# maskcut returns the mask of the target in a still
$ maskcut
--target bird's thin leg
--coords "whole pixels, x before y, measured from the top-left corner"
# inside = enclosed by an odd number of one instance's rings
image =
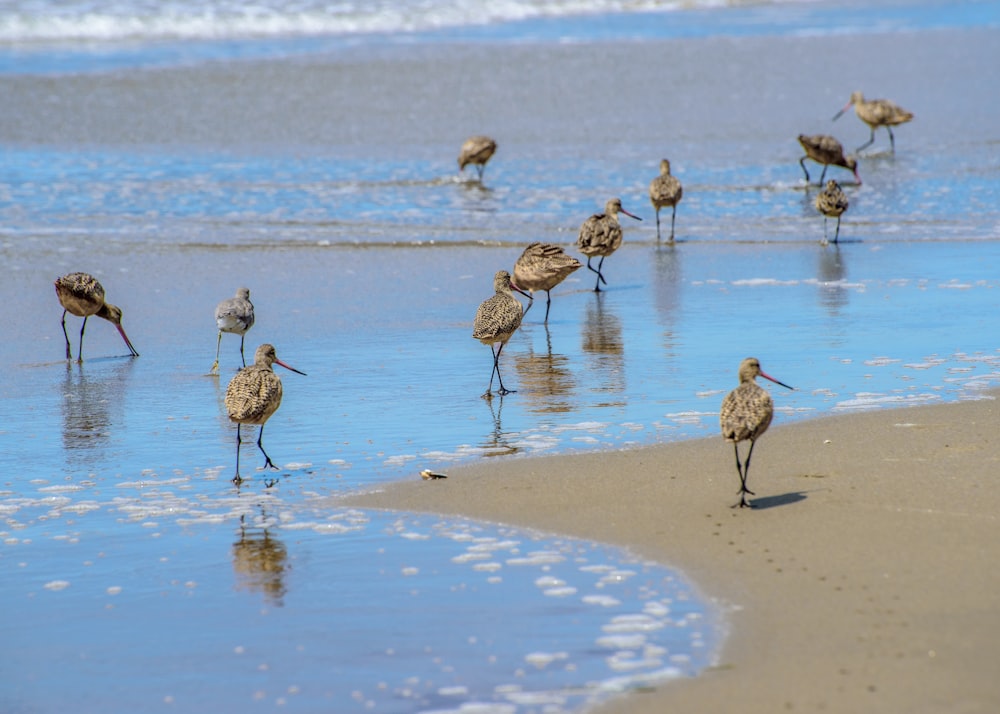
[[[84,334],[85,329],[87,321],[87,316],[85,316],[81,327],[80,336],[80,340],[78,348],[78,356],[77,361],[82,363],[82,345]]]
[[[72,359],[71,350],[71,346],[66,329],[65,319],[67,314],[68,310],[64,310],[62,317],[62,322],[61,322],[64,335],[66,342],[66,359]]]
[[[492,397],[492,385],[493,377],[498,371],[498,354],[494,349],[494,347],[491,343],[491,353],[493,357],[493,366],[489,383],[488,388],[482,396],[483,397],[488,399]]]
[[[835,234],[834,244],[838,243],[839,234],[839,230],[841,219],[840,215],[837,218],[837,224]]]
[[[245,333],[241,335],[241,356],[243,363],[243,367],[246,367],[244,348]],[[221,331],[220,336],[221,338]]]
[[[484,174],[485,166],[484,164],[477,164],[476,167],[478,173],[479,181],[482,182],[483,174]]]
[[[821,176],[817,185],[822,186],[824,181],[826,171],[829,167],[828,163],[823,165],[823,170],[821,174]]]
[[[741,483],[741,487],[739,492],[741,496],[741,501],[737,504],[733,504],[734,509],[736,506],[743,507],[745,502],[743,496],[746,481],[744,474],[743,465],[740,459],[738,442],[734,442],[734,454],[738,473]]]
[[[595,287],[595,291],[600,291],[600,283],[601,279],[600,268],[600,263],[597,269],[591,266],[591,256],[588,256],[587,269],[597,274],[597,282]],[[603,263],[603,256],[602,261]]]
[[[544,322],[548,323],[547,322],[549,314],[551,303],[551,295],[550,290],[546,290],[547,296],[546,310]]]
[[[863,144],[856,149],[855,152],[858,152],[874,143],[875,139],[875,129],[870,127],[870,137],[869,141]]]
[[[241,483],[242,479],[239,472],[239,464],[241,440],[241,424],[237,423],[237,439],[236,462],[236,473],[232,481],[237,485]]]
[[[672,208],[671,230],[670,241],[673,242],[674,240],[675,233],[674,229],[675,227],[676,207],[676,203]]]
[[[800,158],[799,163],[803,170],[807,184],[810,182],[810,177],[804,162],[809,156],[805,155]]]
[[[529,291],[528,296],[529,302],[528,306],[524,310],[522,316],[522,320],[524,316],[525,317],[533,305],[533,292]]]
[[[886,128],[890,136],[891,150],[894,155],[895,150],[894,145],[894,136],[890,126],[886,126]]]
[[[750,448],[744,462],[743,469],[741,490],[740,493],[741,497],[740,508],[750,506],[750,505],[745,498],[745,494],[754,495],[756,494],[747,488],[747,483],[749,472],[749,468],[753,450],[755,443],[755,439],[750,439]]]
[[[660,227],[660,210],[657,206],[655,213],[656,213],[656,218],[657,236],[658,242],[661,238]]]
[[[257,441],[257,445],[262,453],[265,457],[266,461],[265,462],[264,468],[270,467],[275,470],[279,470],[279,467],[275,465],[265,451],[262,445],[262,434],[264,425],[262,424],[260,429],[259,436]]]
[[[827,223],[828,219],[825,215],[824,218],[824,243],[827,242],[827,235],[828,237],[827,228]]]
[[[509,390],[504,387],[499,367],[499,357],[505,343],[501,343],[499,348],[496,353],[495,368],[500,386],[497,393],[501,396],[517,391],[515,390]]]
[[[222,332],[223,331],[219,330],[217,344],[217,355],[210,371],[212,374],[216,374],[218,371]]]
[[[602,270],[603,262],[606,256],[601,256],[598,266],[597,270],[598,280],[596,288],[595,286],[595,291],[600,291],[600,283],[608,284],[601,271]]]

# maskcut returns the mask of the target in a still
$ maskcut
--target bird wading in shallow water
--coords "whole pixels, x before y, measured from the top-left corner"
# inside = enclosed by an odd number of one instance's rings
[[[72,359],[71,346],[65,323],[67,312],[83,318],[78,349],[78,362],[82,362],[82,343],[88,317],[95,315],[111,322],[117,329],[133,357],[139,356],[126,334],[121,324],[122,310],[118,307],[105,302],[105,290],[99,281],[88,273],[75,272],[57,278],[54,284],[58,300],[64,308],[61,322],[66,344],[66,359]]]
[[[464,142],[460,150],[457,162],[461,173],[467,165],[473,165],[477,170],[479,181],[482,181],[486,165],[497,149],[497,144],[491,137],[479,135],[471,137]]]
[[[834,243],[838,243],[841,216],[849,206],[849,201],[838,183],[832,179],[827,181],[826,186],[816,197],[815,202],[816,209],[824,215],[824,243],[827,239],[827,218],[836,216],[837,222]]]
[[[906,110],[887,99],[875,99],[866,101],[861,91],[855,91],[851,96],[846,105],[833,117],[834,122],[841,116],[853,105],[857,116],[870,127],[870,139],[854,151],[858,152],[874,143],[876,129],[884,125],[890,137],[892,154],[895,152],[894,137],[891,127],[908,122],[914,118],[913,113]]]
[[[257,445],[266,460],[264,467],[277,468],[262,446],[262,434],[265,423],[273,415],[280,405],[283,393],[281,379],[273,372],[272,365],[277,364],[302,376],[306,374],[277,359],[274,346],[270,344],[262,344],[256,350],[254,364],[239,370],[229,383],[225,397],[225,404],[229,419],[237,424],[236,473],[232,481],[238,485],[242,482],[239,470],[240,447],[242,442],[241,435],[241,426],[245,424],[260,426]]]
[[[576,259],[566,254],[562,248],[554,244],[535,242],[528,245],[514,265],[512,283],[518,289],[529,292],[529,304],[523,313],[527,314],[533,304],[533,291],[544,290],[547,294],[547,302],[545,319],[547,323],[551,302],[550,290],[561,282],[569,275],[583,265]]]
[[[487,391],[482,396],[488,399],[492,398],[492,387],[493,375],[496,374],[500,384],[498,394],[502,396],[513,391],[505,388],[500,375],[499,364],[500,353],[507,342],[520,325],[523,315],[523,309],[520,302],[513,295],[512,290],[522,291],[512,286],[510,274],[502,269],[496,273],[494,279],[495,294],[480,304],[473,323],[473,337],[491,348],[493,356],[493,366]]]
[[[793,388],[764,373],[757,358],[749,357],[741,362],[738,373],[740,384],[725,397],[722,403],[720,413],[720,424],[723,437],[734,444],[736,463],[741,483],[739,503],[733,506],[745,507],[750,505],[746,499],[746,495],[756,495],[746,487],[751,457],[756,440],[766,431],[773,417],[773,401],[769,393],[755,382],[755,377],[760,376],[792,391]],[[739,450],[739,443],[747,440],[751,443],[745,459],[741,464]]]
[[[799,134],[798,139],[806,154],[798,160],[805,174],[806,182],[810,182],[809,174],[804,162],[808,158],[824,166],[818,184],[822,186],[826,171],[829,166],[840,166],[853,172],[858,186],[862,183],[857,170],[857,160],[852,156],[845,157],[841,143],[833,137],[828,135],[815,135],[809,136]]]
[[[249,300],[250,292],[248,288],[240,287],[233,298],[226,299],[218,304],[215,310],[215,318],[218,328],[217,355],[210,372],[214,374],[218,372],[219,356],[223,332],[240,335],[241,339],[240,349],[243,366],[246,367],[244,348],[245,333],[253,326],[255,319],[253,304]]]
[[[623,237],[623,232],[618,220],[618,214],[622,213],[636,220],[643,220],[624,209],[619,198],[613,198],[607,201],[604,213],[596,214],[589,217],[582,225],[578,236],[577,247],[587,258],[587,268],[598,275],[594,292],[600,292],[601,283],[607,283],[601,272],[604,258],[612,254],[620,247]],[[591,266],[590,261],[593,256],[600,256],[600,261],[596,269]]]
[[[660,241],[660,222],[659,213],[661,208],[672,207],[670,241],[674,242],[674,228],[676,213],[676,207],[682,197],[683,192],[681,183],[677,178],[671,175],[671,167],[668,159],[662,159],[660,163],[660,174],[651,181],[649,188],[649,196],[656,213],[657,231],[657,237]]]

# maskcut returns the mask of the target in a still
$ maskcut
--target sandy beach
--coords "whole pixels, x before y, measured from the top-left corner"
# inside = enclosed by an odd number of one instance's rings
[[[1000,610],[997,606],[1000,495],[995,488],[997,402],[988,400],[855,414],[775,426],[759,441],[750,475],[754,509],[732,509],[738,484],[731,447],[719,438],[612,452],[525,459],[492,460],[449,472],[447,481],[402,483],[349,500],[355,506],[465,515],[623,545],[685,571],[722,610],[729,632],[717,666],[700,677],[625,695],[606,705],[605,712],[738,711],[748,714],[782,711],[881,712],[993,712],[1000,706],[995,664],[1000,653]]]

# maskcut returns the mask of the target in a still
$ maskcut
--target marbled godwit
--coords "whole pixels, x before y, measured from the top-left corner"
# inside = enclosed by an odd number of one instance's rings
[[[671,167],[668,159],[662,159],[660,163],[660,175],[652,180],[649,187],[649,194],[651,202],[656,212],[657,230],[657,236],[660,241],[660,224],[659,213],[661,208],[668,206],[672,208],[671,228],[670,241],[674,241],[674,227],[676,212],[676,207],[682,197],[682,186],[679,180],[671,175]]]
[[[824,241],[826,241],[827,231],[827,217],[837,217],[837,224],[834,243],[838,243],[841,215],[848,209],[849,201],[838,183],[832,179],[827,181],[825,188],[816,196],[815,205],[818,211],[824,215]]]
[[[761,371],[758,358],[748,357],[741,362],[739,369],[739,386],[729,393],[722,402],[720,413],[720,423],[722,434],[725,439],[734,443],[737,467],[741,482],[740,497],[739,507],[745,507],[749,505],[745,498],[746,494],[755,495],[747,487],[748,471],[755,441],[766,431],[773,417],[773,402],[770,394],[755,382],[755,377],[760,376],[788,389],[794,389]],[[748,439],[751,445],[744,462],[741,465],[738,443]]]
[[[587,268],[597,274],[597,282],[594,290],[599,293],[601,281],[607,284],[601,272],[604,258],[610,255],[618,249],[622,243],[623,233],[617,217],[619,212],[638,220],[643,220],[623,209],[620,198],[611,198],[606,204],[604,213],[592,215],[582,224],[577,241],[577,248],[588,257]],[[591,266],[590,261],[593,256],[601,256],[597,269]]]
[[[522,304],[512,295],[512,289],[524,293],[511,284],[511,275],[506,271],[502,270],[495,273],[494,284],[495,295],[481,303],[476,314],[473,327],[473,337],[490,346],[493,354],[493,367],[488,388],[482,397],[491,398],[493,373],[497,374],[500,384],[498,394],[502,396],[514,390],[507,390],[503,385],[498,362],[501,351],[507,342],[520,325],[523,315]],[[494,349],[494,345],[499,344],[499,348]]]
[[[466,166],[471,164],[477,169],[479,180],[482,181],[486,164],[495,152],[497,147],[496,142],[488,136],[472,136],[463,143],[458,158],[458,163],[461,173]]]
[[[852,156],[844,157],[842,144],[830,135],[815,135],[809,136],[799,134],[798,139],[806,153],[800,160],[800,164],[803,169],[807,183],[811,180],[804,163],[805,159],[808,158],[824,166],[818,185],[822,185],[827,168],[831,165],[847,168],[853,172],[858,185],[862,183],[857,171],[857,160]]]
[[[272,365],[277,364],[301,375],[306,374],[277,359],[274,346],[270,344],[262,344],[256,350],[254,364],[239,370],[229,383],[225,397],[225,403],[230,421],[237,422],[237,441],[236,474],[232,481],[238,485],[242,480],[239,471],[239,453],[241,442],[241,425],[246,424],[261,425],[257,445],[266,458],[265,467],[277,468],[265,451],[261,443],[263,428],[266,422],[280,405],[283,393],[281,379],[273,372]]]
[[[914,117],[913,113],[902,108],[890,100],[882,99],[865,100],[861,91],[852,92],[849,102],[833,117],[834,122],[853,105],[857,116],[870,127],[870,139],[854,151],[858,152],[874,143],[876,129],[881,126],[885,127],[889,133],[892,151],[894,154],[894,137],[891,127],[908,122]]]
[[[241,335],[241,357],[243,361],[243,366],[246,367],[244,348],[245,333],[253,326],[255,318],[253,306],[249,299],[250,292],[248,288],[240,287],[236,292],[235,297],[224,300],[217,305],[215,312],[215,318],[219,331],[217,345],[217,355],[211,370],[213,374],[217,373],[218,369],[221,340],[223,332]]]
[[[551,301],[550,290],[561,282],[570,274],[583,265],[575,258],[567,255],[561,247],[553,244],[532,242],[524,251],[514,264],[513,284],[521,290],[529,290],[529,303],[524,312],[526,314],[533,304],[533,291],[544,290],[547,294],[547,303],[545,321],[547,322]]]
[[[96,315],[113,323],[116,327],[133,356],[139,356],[126,334],[121,324],[122,312],[120,308],[105,302],[105,290],[98,280],[91,275],[83,272],[76,272],[57,278],[55,288],[58,299],[64,310],[61,323],[66,343],[66,359],[71,359],[71,347],[66,328],[65,320],[67,312],[84,318],[81,328],[77,362],[82,362],[82,342],[88,316]]]

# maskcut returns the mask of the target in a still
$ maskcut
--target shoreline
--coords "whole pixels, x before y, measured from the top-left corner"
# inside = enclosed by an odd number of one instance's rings
[[[841,415],[772,426],[755,450],[749,485],[756,493],[753,509],[732,509],[738,485],[730,447],[719,437],[606,452],[485,461],[449,471],[447,481],[407,481],[338,501],[339,505],[455,515],[548,531],[620,546],[681,570],[725,616],[727,635],[716,666],[693,678],[618,696],[597,709],[602,712],[727,711],[737,706],[746,714],[786,711],[995,711],[1000,703],[994,663],[1000,654],[1000,575],[995,567],[1000,551],[1000,494],[992,485],[1000,456],[992,442],[1000,409],[992,391],[989,399]]]

